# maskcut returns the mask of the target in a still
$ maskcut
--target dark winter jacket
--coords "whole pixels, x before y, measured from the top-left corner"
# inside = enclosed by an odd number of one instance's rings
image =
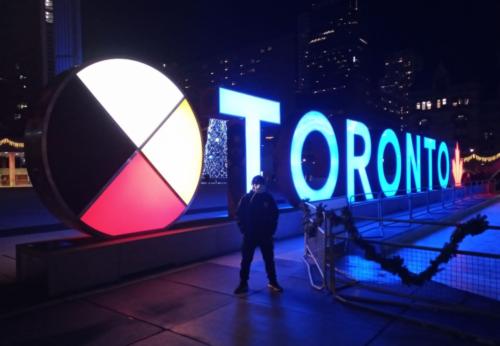
[[[237,211],[237,219],[239,227],[244,236],[254,238],[263,238],[272,237],[276,230],[279,212],[275,201],[271,194],[267,193],[267,192],[255,193],[251,191],[242,197],[239,203]]]

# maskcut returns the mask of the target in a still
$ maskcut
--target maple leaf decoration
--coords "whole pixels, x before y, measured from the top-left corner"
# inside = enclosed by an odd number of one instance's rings
[[[455,183],[455,186],[461,186],[461,181],[463,173],[463,158],[460,158],[460,150],[457,141],[455,149],[455,156],[452,160],[452,171]]]

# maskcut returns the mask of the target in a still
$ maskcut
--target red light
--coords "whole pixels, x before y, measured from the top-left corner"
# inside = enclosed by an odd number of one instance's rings
[[[151,166],[141,153],[137,153],[122,171],[107,187],[87,210],[81,218],[83,222],[95,229],[106,234],[115,236],[131,233],[164,228],[178,217],[186,207],[176,195]]]
[[[463,158],[460,158],[460,150],[458,144],[458,142],[456,142],[455,152],[455,156],[452,160],[452,173],[454,178],[455,184],[456,188],[457,187],[461,186],[461,181],[463,173]]]

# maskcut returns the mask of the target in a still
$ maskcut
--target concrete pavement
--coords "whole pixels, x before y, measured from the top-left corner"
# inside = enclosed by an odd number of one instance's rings
[[[410,323],[390,315],[371,312],[362,308],[340,303],[324,292],[316,291],[310,287],[302,257],[302,237],[279,242],[276,247],[276,262],[280,281],[285,290],[281,295],[267,291],[263,262],[257,253],[252,269],[249,295],[235,296],[232,292],[238,282],[239,253],[235,253],[170,271],[160,272],[128,282],[75,296],[63,298],[5,315],[0,322],[1,334],[0,345],[307,345],[472,345],[475,341],[459,338],[447,332]],[[417,308],[407,309],[397,307],[388,309],[397,314],[423,314],[428,319],[450,319],[449,314]],[[495,321],[491,316],[483,317],[483,337],[488,341],[500,336],[495,331]],[[499,303],[468,295],[468,299],[478,306],[488,306],[488,312],[500,314]],[[353,287],[344,292],[364,297],[378,293],[363,293],[363,288]],[[466,296],[450,294],[449,297],[463,302]],[[468,322],[462,319],[458,322],[465,326]],[[428,287],[428,294],[432,295],[432,287]]]

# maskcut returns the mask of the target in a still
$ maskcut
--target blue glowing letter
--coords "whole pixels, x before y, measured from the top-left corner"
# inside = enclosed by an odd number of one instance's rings
[[[261,143],[260,130],[260,121],[271,122],[269,123],[280,124],[280,103],[278,102],[265,99],[222,88],[219,88],[219,113],[227,115],[241,117],[245,118],[246,160],[246,184],[247,190],[251,190],[251,179],[256,175],[260,174],[261,168],[261,158],[260,147]]]
[[[411,175],[413,175],[415,181],[416,191],[419,192],[421,191],[421,144],[420,136],[416,135],[416,146],[415,151],[413,147],[412,137],[410,133],[406,133],[406,187],[407,193],[412,193],[411,182]]]
[[[450,164],[449,151],[447,145],[443,142],[441,142],[439,146],[437,158],[438,162],[438,173],[439,183],[441,187],[441,188],[445,188],[448,186],[450,173]],[[441,157],[444,153],[445,154],[446,172],[444,177],[443,178],[442,172],[441,165],[442,167],[441,161],[442,163]]]
[[[358,170],[366,199],[373,199],[373,196],[366,172],[366,167],[370,161],[371,153],[371,139],[368,128],[363,123],[347,119],[346,123],[347,151],[347,197],[350,202],[355,194],[355,175],[354,177],[355,170]],[[359,135],[363,140],[365,145],[364,151],[361,156],[355,156],[354,136]]]
[[[291,146],[290,160],[292,177],[293,183],[298,194],[301,199],[309,199],[313,201],[328,199],[332,196],[337,182],[339,166],[339,158],[337,140],[333,129],[329,121],[322,113],[314,111],[310,111],[303,116],[298,123],[293,135]],[[314,131],[317,131],[323,135],[328,145],[330,156],[330,171],[323,187],[317,190],[311,188],[308,184],[304,177],[302,166],[302,152],[304,143],[309,134]]]
[[[432,155],[432,151],[436,149],[436,142],[435,140],[430,138],[424,137],[424,145],[423,145],[428,151],[428,186],[429,190],[433,190],[433,174]]]
[[[400,183],[401,177],[401,151],[398,139],[394,131],[390,129],[386,129],[383,133],[380,140],[378,147],[377,160],[378,165],[377,167],[379,180],[381,188],[385,196],[389,197],[394,196],[397,192]],[[385,148],[388,144],[392,145],[394,149],[396,158],[396,170],[393,182],[391,183],[387,182],[384,171],[383,167],[384,157],[384,152]]]

